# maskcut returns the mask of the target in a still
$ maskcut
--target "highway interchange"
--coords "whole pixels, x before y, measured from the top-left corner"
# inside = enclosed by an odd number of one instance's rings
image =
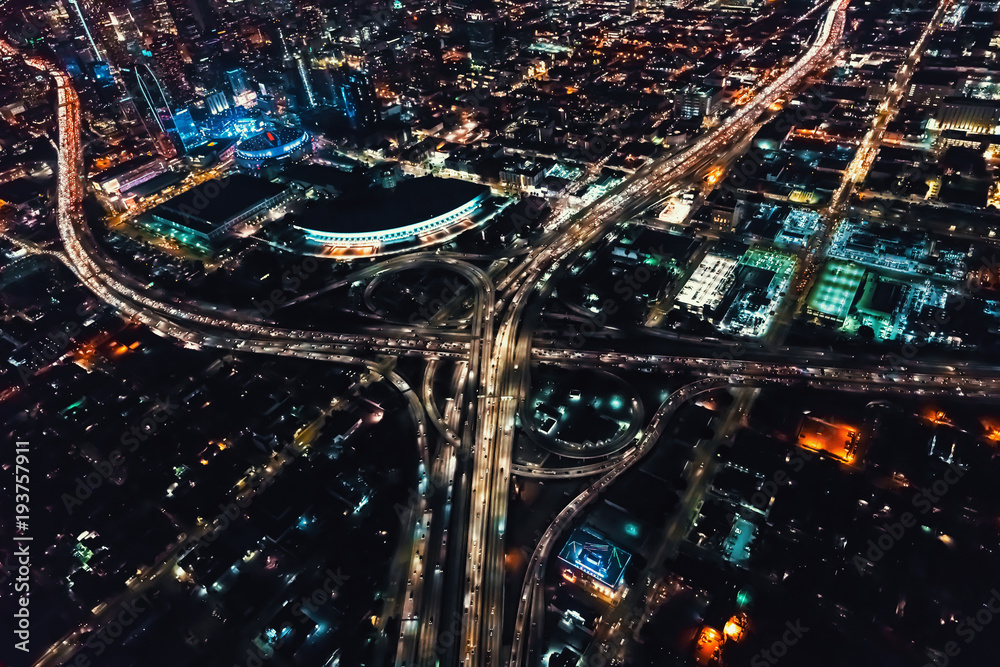
[[[123,315],[189,347],[206,347],[345,363],[366,368],[376,378],[386,378],[406,397],[417,428],[421,465],[418,500],[410,509],[410,535],[401,552],[407,565],[389,608],[402,619],[394,651],[397,665],[522,665],[535,652],[542,629],[542,584],[545,565],[561,533],[590,502],[653,447],[675,410],[698,394],[726,387],[805,384],[877,393],[952,393],[968,396],[996,396],[998,368],[913,361],[893,365],[866,363],[818,350],[781,350],[747,359],[712,356],[655,355],[561,349],[532,343],[537,310],[560,276],[590,247],[686,180],[708,168],[719,155],[754,132],[769,108],[827,60],[842,35],[849,0],[836,0],[826,7],[813,42],[797,61],[711,132],[678,154],[647,165],[585,210],[569,219],[546,244],[532,247],[523,259],[486,273],[455,254],[433,253],[399,256],[358,271],[345,282],[371,281],[401,270],[424,266],[449,267],[472,284],[472,302],[459,298],[428,324],[388,323],[371,331],[344,333],[280,328],[253,314],[199,304],[149,290],[124,273],[97,245],[82,214],[83,193],[80,104],[70,78],[47,61],[25,58],[29,66],[48,72],[57,85],[59,130],[58,223],[63,250],[37,249],[62,260],[91,291]],[[597,463],[555,468],[514,463],[515,417],[528,391],[531,362],[690,374],[702,378],[675,391],[657,409],[634,446]],[[529,559],[508,651],[504,645],[505,528],[512,475],[546,479],[596,478],[550,524]],[[419,393],[374,355],[421,357],[427,362]],[[441,412],[432,391],[440,361],[452,361],[451,394]],[[37,664],[62,665],[79,633],[75,631],[53,646]],[[445,443],[433,457],[428,441],[433,429]],[[176,556],[172,555],[147,573],[151,582]],[[15,55],[14,47],[0,41],[0,50]],[[100,613],[91,625],[100,626]]]

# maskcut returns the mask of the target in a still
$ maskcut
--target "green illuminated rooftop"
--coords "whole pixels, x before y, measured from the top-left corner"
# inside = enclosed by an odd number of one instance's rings
[[[773,271],[777,275],[783,277],[788,277],[793,273],[796,265],[796,261],[795,257],[787,253],[779,252],[758,248],[751,248],[744,254],[740,260],[742,264],[765,270]]]
[[[840,322],[846,318],[866,272],[866,268],[850,262],[830,261],[824,268],[809,299],[808,308],[812,313]]]

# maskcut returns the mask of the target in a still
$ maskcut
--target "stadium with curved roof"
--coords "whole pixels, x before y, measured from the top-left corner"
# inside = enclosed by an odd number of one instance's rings
[[[299,128],[283,127],[274,127],[239,142],[236,147],[236,160],[238,165],[243,168],[257,170],[268,164],[278,163],[299,158],[310,153],[312,149],[311,137],[309,133]]]
[[[490,188],[476,183],[432,177],[402,179],[393,189],[372,188],[330,200],[316,202],[296,217],[292,227],[297,233],[303,251],[310,254],[334,257],[369,256],[447,241],[464,231],[481,225],[496,209],[483,206],[491,196]]]

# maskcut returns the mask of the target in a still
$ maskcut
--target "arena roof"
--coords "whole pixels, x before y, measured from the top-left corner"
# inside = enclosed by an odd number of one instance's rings
[[[466,181],[428,177],[401,180],[393,189],[372,188],[331,200],[317,202],[296,219],[295,224],[303,228],[330,233],[354,233],[386,231],[414,224],[441,216],[460,207],[489,192],[489,187]]]
[[[304,138],[307,134],[302,129],[281,126],[271,128],[239,142],[236,148],[240,153],[250,154],[268,151],[292,144]]]
[[[284,191],[285,187],[257,177],[236,173],[223,179],[206,181],[167,201],[150,210],[152,214],[206,233]]]

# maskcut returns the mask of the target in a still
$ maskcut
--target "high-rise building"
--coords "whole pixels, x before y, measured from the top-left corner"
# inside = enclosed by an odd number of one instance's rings
[[[131,12],[126,9],[116,9],[108,12],[109,26],[113,35],[111,48],[117,65],[132,61],[141,53],[142,48],[141,44],[142,34]]]
[[[78,0],[68,0],[71,6],[82,27],[85,36],[95,61],[103,60],[105,57],[103,52],[96,42],[88,24],[88,20],[84,8],[80,5]]]
[[[296,54],[295,59],[296,67],[303,87],[304,95],[304,102],[306,106],[311,107],[316,106],[316,97],[309,76],[309,72],[304,57],[300,54]]]
[[[200,137],[197,125],[193,121],[190,111],[186,108],[176,109],[173,115],[175,126],[179,137],[186,150],[197,144]]]
[[[340,97],[343,103],[343,108],[352,127],[357,130],[363,131],[372,129],[381,121],[380,105],[372,80],[365,72],[344,66],[340,70],[337,81]]]
[[[224,113],[229,110],[230,106],[226,96],[221,91],[216,91],[209,94],[206,98],[206,104],[210,113],[213,115],[218,115]]]
[[[474,66],[480,66],[487,65],[493,62],[495,55],[495,35],[493,25],[482,12],[474,11],[469,14],[467,30],[470,52]]]
[[[185,64],[177,38],[169,35],[160,34],[149,43],[149,51],[152,57],[149,61],[149,65],[154,69],[162,85],[176,103],[185,103],[189,101],[191,96],[191,88],[185,73]]]
[[[170,101],[159,80],[148,64],[140,64],[133,68],[122,68],[123,73],[130,75],[129,83],[135,81],[137,93],[134,100],[145,120],[150,121],[164,134],[168,133],[173,127]]]
[[[201,32],[191,7],[187,0],[169,0],[169,6],[173,20],[178,36],[185,40],[191,41],[195,40],[199,37]]]
[[[208,33],[217,29],[219,24],[217,13],[215,9],[209,0],[188,0],[192,15],[202,34]]]
[[[225,74],[234,98],[245,94],[248,90],[242,70],[238,68],[234,68],[226,71]]]
[[[167,0],[153,0],[153,25],[157,31],[162,33],[176,35],[177,31],[169,5]]]
[[[680,117],[688,119],[712,115],[717,109],[724,93],[721,88],[692,84],[687,86],[676,94],[675,99],[676,108]]]

